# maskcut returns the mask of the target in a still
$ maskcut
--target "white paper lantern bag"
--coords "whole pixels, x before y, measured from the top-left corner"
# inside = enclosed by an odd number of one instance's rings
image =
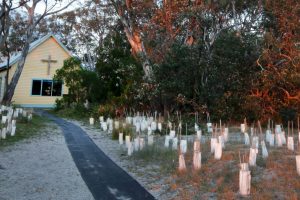
[[[251,181],[251,174],[249,170],[240,170],[239,173],[239,191],[240,195],[245,196],[246,196],[250,195]]]
[[[294,151],[294,138],[290,136],[288,138],[287,146],[289,150]]]
[[[122,145],[123,143],[123,133],[119,133],[119,144]]]

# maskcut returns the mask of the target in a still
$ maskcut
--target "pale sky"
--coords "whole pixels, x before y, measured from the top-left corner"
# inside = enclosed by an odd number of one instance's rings
[[[41,14],[42,13],[43,13],[45,9],[45,5],[44,1],[41,1],[41,2],[37,4],[36,11],[36,12]],[[62,0],[62,2],[57,4],[55,8],[54,7],[53,11],[58,10],[68,4],[71,0]],[[67,10],[71,10],[79,6],[80,6],[80,2],[82,2],[85,0],[78,0],[75,2],[66,9]],[[48,3],[49,1],[50,5],[53,5],[55,2],[55,0],[48,0]]]

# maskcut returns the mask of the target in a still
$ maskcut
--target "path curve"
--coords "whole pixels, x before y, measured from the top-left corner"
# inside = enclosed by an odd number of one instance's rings
[[[73,124],[43,111],[40,113],[52,120],[60,126],[64,134],[66,143],[76,165],[83,179],[96,200],[111,200],[115,199],[126,200],[132,199],[133,200],[151,200],[155,198],[125,171],[112,161],[91,139],[81,128]]]

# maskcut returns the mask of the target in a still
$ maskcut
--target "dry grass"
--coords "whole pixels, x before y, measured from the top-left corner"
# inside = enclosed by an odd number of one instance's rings
[[[262,158],[260,148],[257,160],[257,166],[250,168],[252,177],[251,182],[251,195],[247,198],[239,196],[239,149],[242,154],[249,153],[249,146],[245,146],[239,141],[232,141],[226,144],[221,160],[215,160],[213,154],[210,153],[210,140],[201,145],[202,159],[202,168],[198,171],[193,170],[192,163],[192,143],[188,145],[189,149],[185,156],[187,172],[183,173],[178,171],[174,165],[175,169],[173,171],[168,167],[167,173],[159,174],[163,176],[169,176],[172,181],[168,183],[170,187],[169,191],[176,191],[178,194],[175,199],[181,200],[186,199],[300,199],[300,178],[296,171],[295,153],[287,150],[286,146],[281,148],[275,147],[271,148],[267,146],[269,152],[269,156],[266,160]],[[170,160],[170,157],[174,158],[174,153],[166,151],[159,153],[160,150],[156,148],[155,150],[148,150],[140,153],[137,157],[141,160],[147,160],[154,151],[155,155],[152,157],[160,158],[158,164],[164,167],[163,160]],[[248,161],[248,155],[245,160]],[[149,159],[153,162],[154,160]]]

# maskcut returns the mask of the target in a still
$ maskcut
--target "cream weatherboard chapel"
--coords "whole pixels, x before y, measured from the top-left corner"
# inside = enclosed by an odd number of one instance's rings
[[[63,94],[68,94],[68,90],[62,82],[53,81],[53,77],[57,69],[61,68],[63,66],[63,62],[71,56],[71,54],[61,42],[52,34],[48,34],[30,45],[29,53],[26,60],[23,70],[15,90],[15,92],[11,103],[26,107],[36,107],[45,108],[54,107],[56,98],[61,98]],[[3,99],[5,87],[5,81],[7,65],[6,62],[0,63],[0,99]],[[21,56],[21,52],[10,59],[9,77],[8,80],[10,82]]]

